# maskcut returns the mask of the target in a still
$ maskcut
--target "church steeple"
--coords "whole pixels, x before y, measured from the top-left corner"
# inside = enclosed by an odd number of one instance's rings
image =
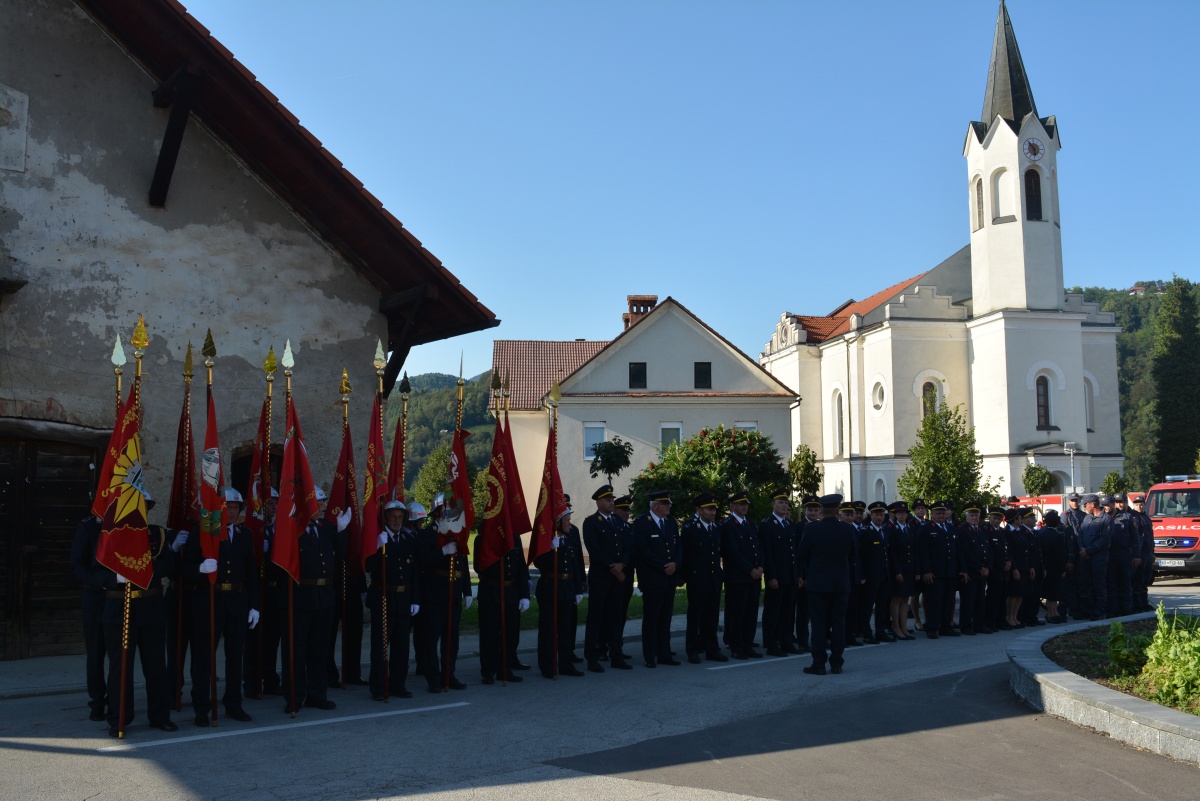
[[[1026,116],[1032,112],[1036,117],[1036,107],[1028,78],[1025,71],[1011,21],[1004,2],[1001,0],[990,63],[983,107],[982,122],[989,127],[998,115],[1018,127]]]

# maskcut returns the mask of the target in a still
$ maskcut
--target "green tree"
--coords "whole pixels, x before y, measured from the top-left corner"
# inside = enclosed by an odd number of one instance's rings
[[[589,468],[589,472],[592,478],[604,473],[608,485],[612,483],[613,477],[619,475],[622,471],[630,466],[633,449],[633,444],[622,440],[619,436],[614,436],[612,440],[599,443],[592,448],[594,456]]]
[[[771,440],[757,431],[730,430],[721,425],[713,429],[705,428],[684,442],[672,444],[665,449],[658,463],[652,462],[630,483],[636,510],[646,509],[646,493],[662,489],[670,490],[675,498],[672,513],[677,517],[682,518],[693,514],[690,499],[700,492],[712,492],[722,504],[733,490],[744,490],[749,493],[750,514],[755,520],[769,513],[771,506],[770,496],[778,489],[790,487],[790,479]]]
[[[1200,319],[1193,284],[1177,276],[1166,286],[1154,325],[1155,337],[1151,370],[1157,393],[1157,424],[1155,428],[1154,449],[1155,478],[1161,480],[1164,475],[1188,472],[1200,447],[1200,415],[1195,414],[1195,403],[1200,394],[1200,371],[1195,367],[1200,353]]]
[[[792,492],[799,500],[806,496],[815,495],[819,490],[823,476],[823,469],[818,466],[816,456],[809,446],[803,443],[798,445],[795,452],[789,460],[787,469],[791,480]]]
[[[1048,494],[1055,482],[1051,472],[1046,466],[1030,462],[1023,471],[1022,480],[1026,494],[1030,496],[1040,496]]]
[[[1128,489],[1128,483],[1118,470],[1113,470],[1108,473],[1103,480],[1100,487],[1100,492],[1106,494],[1125,493]]]
[[[975,446],[974,428],[967,425],[961,405],[950,407],[942,399],[936,408],[926,413],[918,430],[916,442],[909,451],[910,462],[898,480],[898,492],[910,504],[917,498],[952,501],[960,510],[969,501],[982,497],[995,496],[997,485],[986,483],[982,473],[982,456]]]

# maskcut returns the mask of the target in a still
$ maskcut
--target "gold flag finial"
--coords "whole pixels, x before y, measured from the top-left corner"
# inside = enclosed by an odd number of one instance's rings
[[[377,345],[373,361],[373,365],[377,371],[385,368],[387,363],[381,340],[377,339]]]
[[[142,350],[148,346],[149,342],[143,314],[139,314],[139,318],[131,339],[131,343],[135,349]]]
[[[126,358],[119,332],[117,332],[114,349],[111,357],[111,361],[114,366],[118,368],[126,364]]]
[[[184,369],[183,374],[185,378],[189,378],[193,377],[193,362],[192,345],[189,340],[187,347],[184,363]]]
[[[353,391],[349,380],[347,371],[344,367],[339,389],[339,394],[346,396],[350,395]]]
[[[510,391],[510,374],[508,369],[506,367],[505,378],[504,376],[503,387],[504,392],[507,396]]]
[[[268,375],[273,375],[277,369],[276,358],[272,346],[269,346],[269,350],[263,365],[264,372]]]
[[[285,350],[281,361],[282,365],[286,371],[290,371],[294,364],[294,358],[290,343],[290,338],[285,343]]]
[[[215,344],[212,336],[211,327],[207,331],[204,343],[201,350],[203,356],[207,359],[213,359],[217,354]]]
[[[493,372],[491,384],[491,388],[494,392],[498,392],[502,387],[502,383],[499,374],[498,370],[493,369]]]
[[[411,385],[406,371],[405,372],[400,383],[399,388],[402,395],[408,395],[411,391]]]
[[[549,396],[551,402],[556,404],[561,400],[562,396],[561,390],[557,378],[553,384]]]

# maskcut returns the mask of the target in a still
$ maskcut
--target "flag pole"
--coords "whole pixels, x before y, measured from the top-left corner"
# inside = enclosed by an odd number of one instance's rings
[[[559,633],[558,629],[559,607],[559,600],[558,595],[560,570],[559,559],[559,549],[554,547],[553,604],[554,653],[553,664],[553,676],[556,681],[559,674]],[[552,415],[551,433],[554,438],[555,450],[553,456],[555,466],[557,462],[558,401],[561,396],[557,380],[555,380],[549,398]],[[554,509],[553,482],[551,481],[550,491],[545,502],[550,506],[552,517]],[[558,519],[553,522],[555,527],[554,536],[560,536],[558,529]]]
[[[121,390],[123,367],[127,360],[118,332],[110,362],[114,365],[115,388],[114,432],[121,426],[120,411],[122,403]],[[118,735],[123,738],[124,730],[124,717],[125,703],[124,692],[126,661],[125,657],[127,640],[129,598],[127,590],[124,601],[122,668],[121,675],[121,687],[119,701],[120,705]]]
[[[501,555],[499,566],[499,601],[500,623],[501,654],[500,658],[502,686],[507,686],[508,665],[507,660],[507,638],[505,608],[505,562],[510,548]],[[495,413],[499,424],[501,388],[500,378],[497,370],[493,370],[493,376],[491,385],[495,408]],[[507,531],[505,537],[511,537],[511,531]],[[504,394],[507,403],[507,390]]]
[[[184,586],[180,573],[176,570],[175,575],[180,576],[179,585],[176,589],[175,598],[177,602],[176,619],[176,642],[175,711],[181,711],[182,705],[183,667],[182,663]],[[187,451],[185,455],[187,465],[193,465],[193,455],[191,451],[192,434],[190,429],[191,413],[190,405],[191,391],[191,384],[194,376],[193,371],[192,345],[189,340],[185,357],[183,374],[185,389],[184,412],[188,427],[187,434]]]
[[[444,647],[446,656],[443,660],[443,692],[449,692],[451,671],[450,666],[457,656],[453,652],[452,636],[453,632],[453,607],[456,579],[456,567],[458,555],[457,551],[449,556],[447,600],[447,617]],[[456,383],[457,391],[456,421],[455,425],[456,437],[461,429],[463,413],[464,382],[463,375],[463,357],[460,352],[460,372]],[[466,510],[464,503],[462,511],[465,523]],[[456,498],[456,503],[462,503],[463,499]],[[467,470],[465,463],[461,469]]]
[[[295,686],[295,658],[294,593],[295,581],[289,574],[288,579],[287,611],[289,671],[289,705],[291,718],[295,718],[297,714],[297,706]],[[291,350],[290,339],[285,342],[285,350],[281,361],[284,367],[285,385],[285,419],[290,420],[290,409],[292,401],[292,392],[291,379],[293,374],[294,358]]]
[[[387,561],[386,542],[380,548],[380,603],[384,701],[388,702],[390,694],[390,664],[389,639],[390,621],[388,615],[388,589],[386,565]],[[377,347],[373,363],[377,377],[377,401],[376,406],[379,410],[378,419],[372,420],[372,425],[379,427],[379,443],[383,442],[384,375],[386,366],[386,361],[381,342],[377,338]],[[405,414],[407,407],[407,393],[402,391],[402,401]],[[370,490],[374,493],[378,490],[377,485]],[[382,452],[378,458],[382,462]]]
[[[211,726],[215,728],[218,724],[218,704],[217,700],[215,614],[215,583],[210,579],[208,588],[209,594],[209,640],[211,719]],[[206,340],[202,348],[202,353],[205,357],[207,398],[208,402],[207,409],[212,410],[213,376],[214,357],[216,356],[216,349],[209,329],[206,336]],[[220,525],[224,525],[224,514],[218,514]],[[223,492],[223,488],[219,488],[218,492]]]
[[[269,346],[269,352],[263,363],[266,385],[265,408],[265,426],[263,452],[266,458],[260,469],[265,470],[267,477],[266,485],[267,497],[258,501],[264,505],[270,497],[271,482],[270,457],[270,442],[273,394],[273,375],[277,368],[273,350],[273,346]],[[262,699],[264,684],[264,627],[259,624],[256,629],[257,654],[255,684],[257,698]],[[267,556],[265,551],[259,555],[259,611],[265,610],[266,596],[266,570]],[[257,477],[252,476],[250,480],[253,487]],[[265,532],[265,517],[263,524]]]
[[[407,410],[409,398],[411,391],[411,387],[406,371],[400,383],[400,397],[402,402],[401,413],[399,424],[401,428],[401,443],[406,453],[407,447]],[[399,463],[398,482],[402,496],[406,485],[405,464],[405,459],[401,458]]]
[[[348,574],[347,569],[348,555],[342,559],[341,574],[341,595],[342,617],[341,623],[342,637],[342,653],[341,688],[347,688],[346,674],[348,661],[348,646],[347,627],[348,621],[347,590]],[[349,429],[348,414],[349,397],[352,391],[347,371],[344,367],[341,383],[339,389],[343,411],[343,442]],[[349,482],[350,476],[349,469],[344,481]]]

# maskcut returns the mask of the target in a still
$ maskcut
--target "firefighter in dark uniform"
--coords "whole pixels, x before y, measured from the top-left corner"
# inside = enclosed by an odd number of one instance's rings
[[[456,690],[465,690],[468,686],[455,676],[462,612],[473,603],[467,554],[459,553],[457,542],[453,540],[442,542],[437,521],[431,520],[418,534],[418,540],[421,544],[422,581],[422,618],[415,644],[419,651],[418,663],[424,668],[430,694],[442,692],[444,687]]]
[[[72,575],[83,588],[82,596],[83,630],[86,653],[86,681],[89,698],[90,721],[105,721],[108,703],[108,690],[105,667],[106,646],[103,625],[103,617],[106,599],[104,587],[109,571],[96,563],[95,558],[101,530],[100,519],[90,515],[79,522],[74,535],[71,552]]]
[[[166,608],[161,581],[173,571],[178,552],[186,542],[187,536],[175,537],[178,547],[168,541],[167,530],[153,524],[149,527],[149,541],[154,574],[147,589],[130,587],[128,634],[129,657],[125,680],[125,725],[134,720],[133,653],[138,651],[146,687],[147,714],[150,727],[169,732],[177,731],[178,727],[170,718],[171,688],[165,664],[165,642]],[[109,734],[115,738],[119,733],[118,709],[120,686],[121,656],[126,585],[120,576],[96,563],[97,568],[107,571],[103,623],[107,652],[112,655],[108,684],[114,693],[108,714]],[[147,512],[153,507],[154,501],[147,496]]]
[[[252,718],[242,707],[242,672],[247,632],[259,623],[260,613],[255,607],[258,601],[258,570],[254,555],[252,536],[249,530],[232,521],[219,544],[218,558],[204,559],[198,528],[194,529],[183,548],[181,579],[200,588],[190,593],[193,612],[193,630],[191,672],[192,686],[191,693],[196,726],[210,727],[211,650],[225,640],[225,691],[222,700],[228,717],[246,723]],[[229,487],[224,489],[228,520],[235,521],[240,517],[244,502],[239,492]],[[214,636],[210,642],[209,597],[210,587],[214,604]],[[216,574],[216,583],[209,585],[209,574]]]
[[[1128,496],[1130,515],[1133,523],[1138,530],[1142,547],[1140,555],[1140,562],[1134,570],[1132,591],[1134,612],[1143,612],[1154,611],[1154,607],[1149,603],[1148,589],[1154,580],[1154,540],[1151,520],[1144,512],[1145,495],[1131,492]]]
[[[929,639],[936,639],[940,636],[958,636],[958,632],[953,628],[954,594],[955,581],[965,575],[957,548],[955,534],[946,521],[949,505],[944,501],[935,501],[931,509],[932,521],[928,523],[917,533],[917,547],[918,568],[923,577],[926,611],[925,630]]]
[[[632,545],[633,547],[632,526],[630,519],[632,500],[631,496],[625,495],[615,499],[614,506],[614,524],[617,528],[624,552],[628,555],[627,569],[626,573],[629,577],[629,568],[633,563]],[[631,661],[631,655],[623,651],[624,632],[628,619],[628,611],[634,590],[632,577],[623,584],[623,598],[618,613],[618,622],[619,638],[617,646],[623,660],[627,662]],[[609,644],[610,651],[613,646]]]
[[[754,649],[754,636],[757,626],[759,600],[764,570],[761,546],[753,523],[746,517],[749,508],[748,495],[744,490],[731,495],[728,501],[730,513],[721,524],[722,548],[726,587],[725,622],[726,639],[734,659],[761,658],[762,654]]]
[[[853,587],[857,585],[858,553],[858,536],[852,524],[838,520],[838,510],[842,503],[842,495],[833,494],[821,497],[822,519],[806,525],[798,556],[800,578],[808,593],[811,631],[812,663],[804,668],[804,672],[813,675],[825,675],[827,660],[833,674],[842,673],[844,661],[846,606]]]
[[[335,604],[332,616],[327,670],[328,686],[343,687],[369,684],[361,677],[361,658],[364,621],[364,608],[361,598],[366,589],[366,578],[360,562],[349,558],[350,544],[343,533],[339,531],[343,552],[339,557],[334,573],[334,594]],[[342,648],[337,647],[338,628],[342,628]],[[338,660],[345,661],[339,673]]]
[[[965,520],[956,531],[956,546],[960,554],[963,576],[959,578],[958,588],[960,600],[959,613],[960,632],[964,635],[973,636],[978,633],[993,633],[987,624],[985,608],[986,584],[992,569],[990,538],[988,534],[980,525],[982,504],[976,501],[967,503],[964,509]]]
[[[1072,492],[1067,495],[1068,508],[1061,516],[1063,526],[1073,534],[1076,546],[1074,562],[1076,567],[1068,576],[1064,592],[1063,602],[1060,606],[1064,617],[1071,616],[1079,617],[1079,610],[1087,605],[1086,598],[1087,593],[1080,583],[1080,573],[1078,567],[1078,541],[1081,527],[1086,515],[1080,507],[1081,496],[1077,493]]]
[[[635,519],[633,526],[633,551],[638,585],[643,597],[642,649],[646,667],[653,668],[659,664],[676,665],[682,664],[671,655],[670,632],[675,593],[682,576],[682,551],[677,522],[670,514],[671,502],[669,491],[657,491],[649,494],[649,511]]]
[[[908,600],[914,591],[916,568],[915,540],[916,528],[910,521],[907,505],[902,499],[889,505],[888,509],[894,519],[885,526],[888,557],[888,568],[892,635],[897,640],[915,640],[907,626]]]
[[[622,617],[625,584],[633,581],[633,568],[615,517],[613,513],[615,500],[613,486],[606,484],[597,489],[592,496],[598,510],[583,520],[582,538],[589,556],[588,584],[589,598],[585,629],[584,656],[589,671],[600,673],[605,671],[599,661],[608,655],[612,668],[627,669],[632,668],[621,656],[620,622]]]
[[[521,614],[528,610],[530,605],[529,574],[524,552],[518,537],[517,544],[500,559],[481,570],[478,561],[480,549],[476,547],[474,557],[479,583],[478,594],[480,659],[482,682],[486,685],[494,684],[497,677],[506,682],[521,682],[523,678],[512,672],[520,665],[517,656],[520,634]]]
[[[1142,551],[1141,531],[1127,507],[1125,495],[1118,493],[1110,497],[1112,503],[1105,508],[1113,519],[1113,536],[1110,546],[1110,559],[1108,569],[1108,591],[1107,612],[1110,617],[1129,615],[1133,610],[1133,574],[1141,563]]]
[[[889,599],[887,507],[882,501],[874,501],[866,508],[870,519],[859,528],[859,549],[863,583],[858,586],[858,627],[867,643],[893,642],[896,638],[891,634],[888,618],[888,603]]]
[[[371,614],[371,636],[369,686],[373,700],[382,701],[391,696],[410,699],[413,693],[406,688],[409,664],[412,618],[420,612],[421,597],[419,556],[420,548],[416,534],[406,523],[410,512],[398,499],[386,502],[383,510],[385,525],[377,540],[377,550],[365,559],[365,569],[370,578],[367,605]],[[384,625],[387,629],[387,652],[384,648]]]
[[[1087,515],[1080,527],[1079,540],[1079,583],[1089,593],[1088,606],[1080,609],[1078,617],[1085,616],[1097,621],[1105,616],[1107,605],[1107,567],[1113,527],[1112,518],[1104,512],[1098,494],[1089,494],[1082,497],[1082,504]]]
[[[716,520],[718,508],[715,497],[711,493],[703,492],[692,498],[697,512],[681,529],[684,579],[686,585],[687,601],[685,650],[690,663],[697,664],[701,662],[701,654],[711,661],[725,662],[729,659],[721,650],[717,635],[723,576],[721,561],[721,532]]]
[[[346,551],[344,531],[351,518],[352,510],[345,508],[338,517],[336,526],[321,516],[327,497],[322,488],[316,487],[316,495],[321,507],[297,540],[299,567],[299,580],[293,591],[293,628],[284,627],[283,651],[285,663],[284,678],[285,712],[296,712],[291,706],[292,698],[299,705],[325,710],[335,709],[336,703],[327,698],[328,680],[328,663],[334,626],[335,600],[335,579]],[[288,678],[295,671],[295,693],[288,687]]]
[[[1006,614],[1007,585],[1012,567],[1007,538],[1001,524],[1003,517],[1003,510],[998,507],[988,507],[988,521],[982,525],[987,538],[991,568],[986,582],[985,609],[984,621],[990,634],[999,630],[1005,625]]]
[[[1040,609],[1041,585],[1045,575],[1045,559],[1040,541],[1035,531],[1037,520],[1037,510],[1031,506],[1021,510],[1020,535],[1027,541],[1031,570],[1031,580],[1025,588],[1017,618],[1026,626],[1030,627],[1046,624],[1039,617]]]
[[[791,653],[801,654],[808,652],[810,647],[809,618],[806,587],[798,586],[796,593],[795,622],[795,637],[787,650]],[[818,497],[809,495],[803,501],[804,513],[796,526],[796,542],[797,554],[802,541],[804,529],[810,523],[820,519],[822,515],[821,506]]]
[[[256,559],[259,566],[261,619],[245,650],[244,681],[245,696],[258,696],[261,684],[261,694],[280,695],[282,684],[277,668],[280,643],[282,635],[281,622],[281,610],[286,614],[286,585],[283,580],[289,577],[271,558],[271,542],[274,536],[275,519],[278,503],[278,491],[273,488],[263,504],[263,534],[261,544],[256,542]]]
[[[566,508],[556,520],[556,533],[551,542],[551,549],[535,558],[534,563],[539,571],[536,594],[539,605],[538,661],[540,673],[546,678],[553,679],[558,675],[581,677],[586,674],[574,666],[572,652],[577,606],[582,601],[584,560],[576,528],[571,523],[571,508]]]
[[[768,655],[785,657],[794,627],[795,598],[798,582],[795,527],[791,519],[791,507],[789,495],[786,491],[777,491],[772,497],[772,513],[760,522],[758,528],[759,543],[763,558],[763,574],[766,584],[763,600],[762,626],[764,647]]]

